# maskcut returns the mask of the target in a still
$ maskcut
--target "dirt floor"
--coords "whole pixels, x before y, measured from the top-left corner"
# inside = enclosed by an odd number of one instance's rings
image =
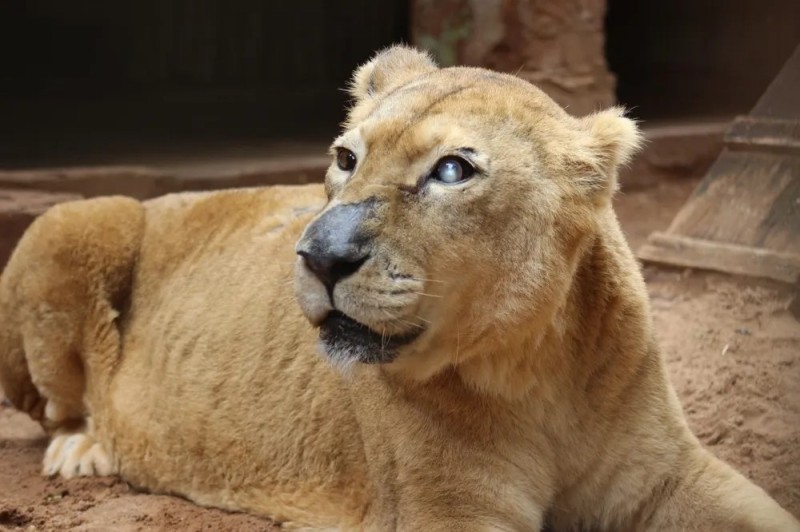
[[[648,268],[644,269],[652,300],[655,324],[671,376],[686,410],[692,428],[705,445],[765,489],[794,514],[800,516],[800,321],[788,310],[790,299],[799,295],[784,286],[706,273]],[[139,493],[123,482],[111,479],[47,480],[37,474],[46,441],[36,425],[4,404],[0,409],[0,528],[30,530],[180,530],[197,531],[270,530],[270,522],[253,517],[200,508],[178,498]],[[635,250],[652,230],[664,229],[694,187],[694,180],[662,182],[657,187],[619,195],[617,211]]]

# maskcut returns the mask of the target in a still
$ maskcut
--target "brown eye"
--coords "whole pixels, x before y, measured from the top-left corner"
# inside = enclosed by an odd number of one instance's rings
[[[345,148],[338,148],[336,156],[337,165],[340,170],[349,172],[353,170],[357,163],[357,158],[353,152]]]

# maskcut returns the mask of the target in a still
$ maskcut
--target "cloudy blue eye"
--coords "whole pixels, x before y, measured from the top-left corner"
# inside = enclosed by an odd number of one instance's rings
[[[475,172],[474,167],[462,158],[454,156],[447,156],[438,161],[431,175],[432,178],[445,184],[455,184],[469,179]]]

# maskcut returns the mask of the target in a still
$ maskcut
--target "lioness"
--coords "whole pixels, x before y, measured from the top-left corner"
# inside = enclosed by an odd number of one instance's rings
[[[351,90],[355,102],[332,149],[333,160],[324,185],[173,195],[142,203],[119,196],[62,204],[38,219],[22,239],[0,281],[0,373],[6,395],[53,434],[43,462],[45,475],[119,475],[142,489],[182,495],[200,504],[261,514],[298,527],[356,530],[539,530],[546,524],[553,530],[800,530],[800,524],[759,488],[705,451],[688,429],[654,340],[645,286],[610,205],[619,165],[629,159],[641,141],[635,124],[615,108],[581,119],[571,117],[547,96],[522,79],[477,68],[437,68],[425,54],[395,46],[355,71]]]

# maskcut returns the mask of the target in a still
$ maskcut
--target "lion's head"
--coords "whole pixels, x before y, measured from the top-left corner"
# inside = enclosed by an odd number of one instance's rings
[[[571,117],[539,89],[519,78],[478,68],[438,68],[424,53],[398,46],[382,52],[356,71],[350,91],[355,100],[340,136],[332,144],[333,161],[326,176],[327,205],[307,227],[297,245],[296,294],[305,315],[318,328],[323,351],[335,364],[376,363],[424,380],[444,368],[536,339],[536,331],[551,321],[564,298],[587,237],[599,230],[600,213],[607,210],[616,184],[617,167],[631,156],[640,140],[636,125],[615,108],[582,119]]]

